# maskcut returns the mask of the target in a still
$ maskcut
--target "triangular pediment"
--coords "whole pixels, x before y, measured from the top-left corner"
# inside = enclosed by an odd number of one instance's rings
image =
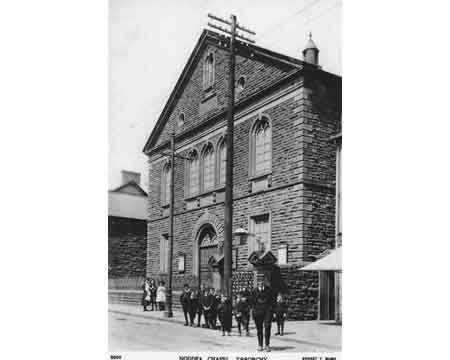
[[[111,192],[115,192],[128,194],[135,195],[147,196],[147,194],[135,181],[131,181],[118,187],[112,190],[109,191]]]
[[[175,128],[177,134],[184,133],[195,127],[205,120],[226,110],[227,106],[227,94],[228,90],[227,77],[229,62],[229,55],[227,47],[228,39],[224,36],[208,30],[204,30],[189,58],[144,148],[146,154],[152,149],[161,145],[167,145],[170,139],[170,135]],[[235,77],[237,82],[241,76],[245,78],[246,87],[235,95],[237,100],[248,97],[265,86],[288,74],[294,70],[302,68],[304,62],[249,44],[236,46],[236,72]],[[204,67],[206,59],[212,52],[214,59],[214,79],[212,87],[205,87],[204,78]]]

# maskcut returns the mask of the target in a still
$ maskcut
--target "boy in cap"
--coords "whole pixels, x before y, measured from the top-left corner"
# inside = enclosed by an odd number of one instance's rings
[[[221,302],[218,306],[218,315],[220,320],[222,332],[222,336],[226,336],[225,335],[226,332],[228,336],[230,336],[232,324],[232,306],[231,302],[226,295],[222,295]]]

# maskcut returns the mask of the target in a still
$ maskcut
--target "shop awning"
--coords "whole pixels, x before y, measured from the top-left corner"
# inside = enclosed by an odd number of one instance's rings
[[[342,247],[340,247],[331,251],[329,254],[314,262],[300,269],[306,271],[342,271]]]

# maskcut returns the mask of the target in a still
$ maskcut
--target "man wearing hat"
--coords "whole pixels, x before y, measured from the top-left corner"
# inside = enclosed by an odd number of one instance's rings
[[[256,288],[253,292],[251,297],[253,310],[253,316],[257,332],[258,346],[258,351],[263,351],[263,338],[265,342],[265,350],[269,352],[271,351],[270,347],[271,325],[273,315],[272,311],[273,301],[273,293],[270,287],[262,281],[259,281]]]

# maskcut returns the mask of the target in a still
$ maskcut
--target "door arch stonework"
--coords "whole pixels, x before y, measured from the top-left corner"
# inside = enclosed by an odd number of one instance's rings
[[[199,276],[199,254],[200,244],[202,232],[205,227],[210,227],[215,234],[217,239],[218,246],[220,247],[223,242],[223,225],[213,213],[205,212],[196,222],[193,228],[192,234],[191,236],[193,244],[193,265],[192,269],[195,276]]]

